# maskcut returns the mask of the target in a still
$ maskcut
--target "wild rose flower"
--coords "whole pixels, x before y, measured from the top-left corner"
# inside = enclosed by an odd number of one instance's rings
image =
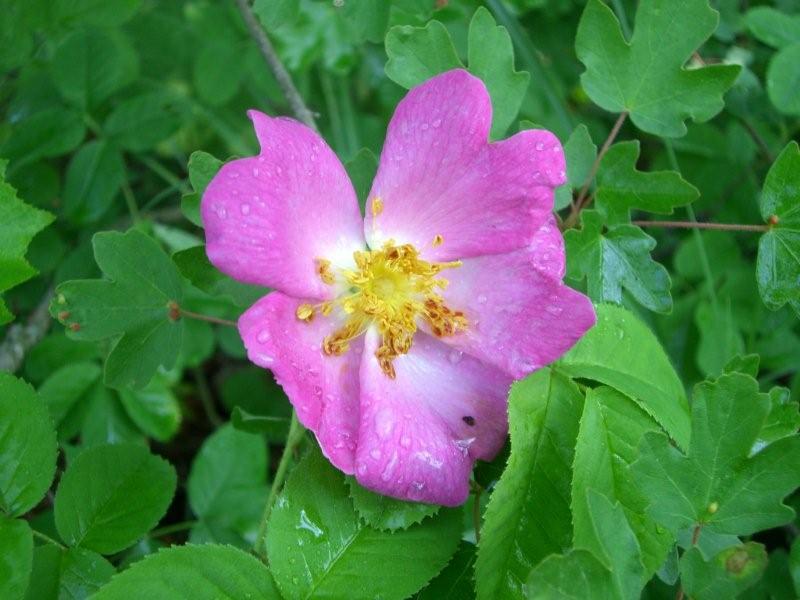
[[[450,505],[462,504],[468,495],[470,473],[476,459],[491,460],[502,447],[507,431],[507,394],[511,383],[560,357],[596,320],[590,300],[561,283],[565,267],[563,242],[552,215],[554,189],[565,182],[565,161],[560,143],[549,131],[525,130],[502,142],[488,143],[492,104],[483,83],[463,70],[453,70],[435,77],[407,93],[391,120],[363,222],[352,184],[336,155],[315,132],[294,120],[250,112],[261,148],[260,155],[226,163],[208,187],[201,203],[209,258],[219,269],[240,281],[275,288],[241,316],[238,326],[251,361],[272,371],[297,411],[299,420],[314,433],[330,462],[368,488],[393,497]]]

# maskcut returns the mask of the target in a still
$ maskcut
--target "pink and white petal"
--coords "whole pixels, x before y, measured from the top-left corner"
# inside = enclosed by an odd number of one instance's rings
[[[452,260],[466,257],[507,252],[529,245],[538,229],[552,212],[554,189],[565,181],[565,163],[561,144],[550,132],[539,130],[524,131],[505,141],[489,144],[488,137],[491,121],[491,102],[484,83],[463,70],[453,70],[437,76],[411,90],[399,104],[389,125],[377,174],[370,193],[364,233],[372,249],[389,240],[416,245],[428,260]],[[382,208],[375,217],[370,207],[374,198],[381,198]],[[443,236],[443,244],[433,247],[435,236]]]
[[[356,477],[360,484],[379,493],[398,498],[454,506],[462,504],[468,495],[471,469],[476,458],[491,460],[502,446],[507,432],[507,394],[512,380],[508,375],[467,355],[452,349],[424,333],[416,334],[410,353],[394,359],[395,380],[385,376],[373,354],[379,345],[379,335],[372,329],[366,333],[364,354],[360,372],[361,380],[360,420],[356,458]]]
[[[342,356],[328,356],[321,351],[321,343],[324,337],[334,331],[339,325],[334,319],[317,316],[309,323],[297,320],[295,312],[301,301],[279,292],[272,292],[258,301],[239,318],[238,327],[251,361],[272,371],[293,405],[302,424],[315,433],[322,451],[335,467],[352,475],[359,424],[359,370],[363,345],[362,340],[354,340],[349,351]]]
[[[566,269],[566,261],[564,240],[555,218],[552,214],[539,229],[536,233],[529,247],[533,264],[540,271],[558,280],[563,279]]]
[[[464,312],[468,320],[467,330],[450,337],[441,338],[443,342],[498,367],[518,379],[556,360],[571,348],[595,322],[596,318],[591,300],[535,267],[535,253],[529,248],[511,253],[464,260],[462,266],[446,272],[450,283],[442,293],[447,307]]]
[[[207,253],[211,262],[222,271],[240,281],[270,287],[298,297],[330,298],[334,289],[322,281],[316,271],[315,259],[323,258],[342,265],[352,265],[352,252],[364,248],[361,214],[352,185],[340,161],[320,136],[303,124],[288,118],[272,118],[256,111],[249,111],[262,147],[259,156],[231,161],[223,166],[208,186],[202,198],[201,213],[206,235]]]

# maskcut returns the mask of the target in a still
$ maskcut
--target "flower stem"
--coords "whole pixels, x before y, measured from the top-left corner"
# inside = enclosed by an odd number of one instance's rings
[[[669,221],[647,220],[635,220],[630,223],[642,227],[660,227],[665,228],[698,229],[732,231],[765,232],[770,230],[770,226],[766,225],[717,223],[690,221]]]
[[[572,209],[568,217],[564,222],[562,229],[566,230],[576,225],[580,211],[591,202],[591,198],[588,194],[591,185],[594,180],[599,168],[602,159],[616,138],[621,128],[628,116],[628,112],[623,112],[619,116],[602,146],[592,166],[588,177],[580,191],[578,197],[572,204]]]
[[[181,307],[178,307],[178,316],[182,316],[187,318],[204,321],[211,323],[233,327],[238,327],[236,322],[234,321],[209,315],[202,314],[187,310]]]
[[[266,556],[265,537],[273,506],[283,485],[294,451],[302,440],[305,432],[297,417],[296,411],[293,410],[287,439],[270,490],[262,515],[253,549],[256,554],[266,562]]]
[[[694,528],[692,535],[691,542],[691,547],[696,546],[701,532],[702,524],[697,523]],[[676,600],[684,600],[685,593],[682,585],[680,585],[676,596]]]
[[[313,113],[308,109],[293,82],[288,72],[280,60],[265,31],[257,19],[248,0],[235,0],[239,10],[251,35],[255,41],[262,56],[270,69],[296,117],[308,126],[316,131],[317,129]]]
[[[223,420],[218,413],[214,405],[212,394],[208,381],[204,372],[198,367],[194,367],[192,371],[197,387],[198,396],[208,419],[214,427],[219,427],[223,424]]]

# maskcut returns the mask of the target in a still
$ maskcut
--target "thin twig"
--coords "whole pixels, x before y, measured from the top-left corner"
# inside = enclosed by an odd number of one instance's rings
[[[262,56],[270,69],[296,117],[312,129],[317,130],[316,124],[312,113],[307,107],[294,84],[289,74],[277,55],[272,44],[263,28],[257,19],[248,0],[235,0],[239,10],[251,35],[255,41]]]
[[[574,226],[577,222],[580,211],[592,200],[588,193],[598,171],[602,159],[616,138],[621,128],[628,116],[628,112],[623,112],[619,116],[602,146],[592,166],[588,177],[579,193],[578,198],[573,202],[571,211],[563,225],[563,229],[568,229]]]
[[[207,418],[216,429],[223,424],[223,420],[215,408],[210,386],[204,372],[198,367],[194,367],[192,371],[197,387],[199,397]]]
[[[713,230],[734,231],[765,232],[770,230],[770,225],[735,224],[688,221],[669,221],[647,220],[636,220],[631,223],[641,227],[682,228],[680,229],[700,229]]]
[[[232,327],[237,328],[238,326],[235,321],[230,320],[209,315],[202,314],[187,310],[181,307],[177,309],[179,312],[178,316],[181,316],[189,318]]]
[[[31,314],[26,324],[15,324],[9,327],[5,338],[0,346],[0,371],[14,372],[18,370],[28,350],[42,340],[50,327],[52,320],[49,313],[49,307],[54,291],[51,287]]]
[[[259,525],[253,549],[256,555],[266,561],[265,537],[272,510],[278,495],[282,488],[293,453],[303,438],[305,430],[299,422],[295,411],[292,411],[291,421],[286,443],[274,478],[271,484],[270,490]]]

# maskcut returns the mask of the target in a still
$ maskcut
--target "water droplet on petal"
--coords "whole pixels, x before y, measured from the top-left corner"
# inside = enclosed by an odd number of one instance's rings
[[[481,304],[485,304],[487,301],[488,300],[486,295],[482,294],[480,294],[477,298],[478,303]]]
[[[544,144],[540,142],[538,143],[536,143],[535,147],[537,151],[541,151],[544,150]]]
[[[263,344],[267,342],[270,338],[270,335],[268,330],[267,329],[263,329],[258,333],[256,338],[259,343]]]
[[[380,450],[376,448],[377,449],[372,449],[369,454],[371,458],[375,460],[379,460],[381,457],[381,452]]]
[[[250,212],[250,205],[246,203],[242,203],[240,207],[240,211],[242,215],[248,215]]]

